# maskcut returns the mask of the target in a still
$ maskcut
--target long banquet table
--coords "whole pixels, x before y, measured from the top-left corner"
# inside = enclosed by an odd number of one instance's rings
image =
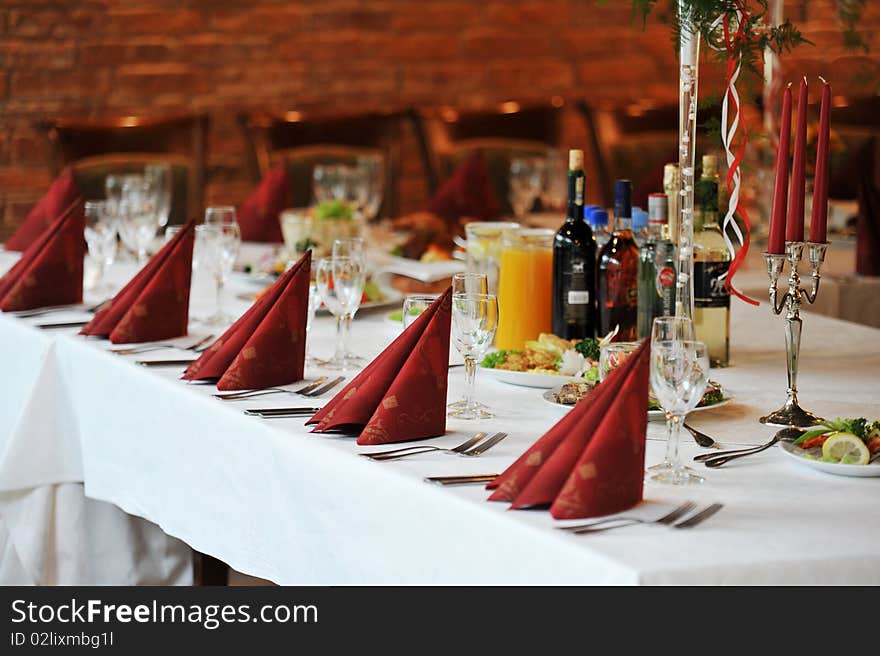
[[[690,531],[643,525],[590,536],[574,536],[558,531],[546,510],[510,511],[505,504],[488,503],[482,486],[440,487],[423,482],[424,476],[501,472],[565,412],[541,399],[541,390],[507,385],[480,373],[477,395],[496,412],[496,419],[473,422],[449,420],[448,434],[429,443],[452,446],[477,431],[505,430],[510,436],[479,459],[431,453],[383,464],[356,455],[377,447],[356,447],[353,438],[310,434],[302,419],[264,420],[242,414],[244,408],[306,404],[300,396],[272,395],[246,403],[225,403],[211,397],[214,387],[180,382],[180,369],[146,369],[133,360],[184,357],[187,352],[168,350],[128,357],[109,354],[107,341],[82,338],[73,330],[38,331],[31,321],[0,315],[0,348],[4,362],[13,363],[2,389],[9,399],[41,410],[29,422],[51,422],[51,430],[21,430],[28,417],[13,420],[13,403],[2,406],[4,453],[18,453],[16,473],[0,465],[0,489],[23,468],[39,473],[45,453],[54,453],[59,463],[82,461],[69,475],[84,482],[85,494],[159,525],[165,532],[247,574],[286,584],[545,584],[880,583],[880,479],[843,478],[819,473],[791,461],[775,448],[712,471],[701,467],[708,480],[702,487],[679,489],[646,482],[644,503],[634,511],[649,518],[686,499],[726,504],[718,515]],[[765,305],[757,309],[735,301],[732,314],[732,366],[711,374],[736,396],[730,405],[691,415],[689,422],[727,445],[763,443],[775,432],[756,419],[784,401],[785,377],[782,322]],[[800,378],[802,404],[825,416],[880,416],[880,331],[816,315],[806,316]],[[380,313],[358,315],[352,330],[354,350],[368,359],[379,353],[400,331]],[[331,317],[317,317],[308,343],[317,356],[329,355],[335,335]],[[665,446],[663,425],[651,422],[648,433],[647,464],[660,461]],[[241,313],[248,305],[235,297],[255,287],[238,278],[226,289],[231,309]],[[211,293],[195,282],[192,315],[204,315],[210,308]],[[462,394],[463,371],[450,369],[449,400]],[[685,437],[683,452],[688,459],[702,450]],[[206,332],[193,322],[187,344]],[[43,349],[21,349],[27,340],[40,340]],[[4,254],[0,270],[12,263]],[[309,379],[323,372],[307,370]]]

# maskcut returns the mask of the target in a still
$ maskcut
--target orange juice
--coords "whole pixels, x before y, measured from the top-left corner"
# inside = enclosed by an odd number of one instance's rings
[[[553,256],[552,247],[554,235],[552,230],[524,229],[505,237],[501,253],[498,292],[499,322],[494,345],[499,349],[522,349],[525,341],[537,339],[540,332],[552,332],[552,282]]]

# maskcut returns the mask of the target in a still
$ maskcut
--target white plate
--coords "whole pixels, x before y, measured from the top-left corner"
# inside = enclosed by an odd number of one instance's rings
[[[867,465],[862,465],[831,463],[811,459],[798,454],[798,451],[803,451],[798,447],[788,442],[780,442],[780,446],[782,450],[787,456],[804,465],[820,471],[841,476],[856,477],[876,477],[880,476],[880,461],[876,461]]]
[[[569,410],[575,406],[560,403],[556,401],[555,396],[560,391],[561,384],[551,389],[547,390],[542,394],[542,398],[547,402],[559,408]],[[711,405],[697,407],[692,412],[697,412],[721,407],[729,403],[733,400],[733,396],[725,389],[726,398],[719,402]],[[665,419],[665,413],[661,410],[648,410],[648,416],[649,420],[659,421]]]
[[[564,383],[572,379],[571,377],[555,374],[511,371],[507,370],[481,367],[482,371],[499,381],[510,384],[543,389],[558,388]]]

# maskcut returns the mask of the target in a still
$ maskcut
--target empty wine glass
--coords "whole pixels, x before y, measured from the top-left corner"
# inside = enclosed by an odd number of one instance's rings
[[[307,336],[306,347],[306,364],[312,366],[317,364],[324,365],[324,362],[309,354],[309,339],[311,335],[311,329],[316,312],[321,303],[321,297],[315,280],[311,280],[309,286],[306,329]]]
[[[611,371],[621,365],[625,359],[635,351],[640,346],[641,342],[613,342],[601,347],[598,369],[599,378],[600,382],[604,380]]]
[[[669,460],[671,467],[655,473],[650,479],[662,483],[676,485],[698,484],[704,482],[703,478],[685,466],[680,460],[679,445],[681,426],[687,413],[697,406],[702,398],[708,381],[709,361],[705,343],[687,340],[665,340],[652,342],[650,374],[652,392],[665,412],[671,447]]]
[[[108,291],[104,281],[104,275],[106,271],[114,262],[117,248],[117,227],[112,207],[108,201],[87,201],[85,205],[85,237],[88,247],[88,256],[94,267],[95,275],[91,288],[95,291],[103,293]]]
[[[454,294],[452,301],[452,322],[451,331],[453,343],[465,360],[465,396],[463,405],[450,410],[449,416],[467,420],[494,417],[493,413],[485,406],[475,402],[475,380],[479,361],[488,350],[493,341],[498,322],[498,305],[496,296],[485,294]]]
[[[205,324],[213,326],[222,326],[231,323],[232,317],[224,312],[222,302],[224,285],[233,268],[241,242],[240,229],[237,222],[228,222],[222,223],[213,223],[196,226],[196,248],[198,255],[194,259],[200,268],[207,270],[212,276],[215,282],[216,298],[216,310],[213,315],[204,320]]]
[[[480,273],[458,273],[453,275],[452,284],[452,290],[453,294],[488,294],[488,278],[486,274]]]
[[[334,355],[324,366],[329,369],[339,370],[354,369],[362,366],[363,359],[348,351],[351,321],[360,304],[365,282],[365,267],[362,259],[354,257],[333,257],[321,259],[318,263],[316,274],[316,283],[322,299],[324,303],[337,320],[337,337]]]
[[[160,227],[166,226],[170,215],[172,192],[172,175],[171,166],[166,163],[154,163],[146,166],[144,176],[147,181],[151,184],[155,191],[156,197],[157,222]]]
[[[152,186],[142,175],[127,175],[123,177],[121,195],[117,205],[118,228],[121,239],[128,249],[136,254],[138,265],[143,266],[147,259],[147,250],[156,233],[157,225],[157,207],[155,190]]]
[[[216,224],[220,225],[237,223],[237,218],[235,208],[231,206],[208,206],[205,211],[205,219],[204,224],[209,225]]]
[[[361,170],[365,183],[365,196],[363,205],[361,209],[366,220],[371,221],[377,217],[382,203],[384,191],[384,163],[382,155],[366,155],[357,158],[357,167]]]
[[[345,238],[335,239],[332,246],[332,257],[349,257],[357,259],[366,264],[365,240],[361,238],[353,237],[355,238]]]
[[[544,186],[544,178],[546,171],[546,165],[542,158],[515,158],[511,160],[509,172],[509,200],[515,216],[521,221],[531,209],[535,201],[541,193]]]
[[[410,294],[405,297],[402,308],[402,323],[404,329],[413,323],[430,305],[436,301],[439,295],[435,294]]]
[[[692,341],[696,339],[693,321],[687,317],[677,316],[655,317],[652,326],[652,342],[681,341]],[[648,468],[649,471],[658,472],[672,470],[672,457],[673,443],[671,433],[671,424],[667,421],[666,449],[663,462],[659,463]]]

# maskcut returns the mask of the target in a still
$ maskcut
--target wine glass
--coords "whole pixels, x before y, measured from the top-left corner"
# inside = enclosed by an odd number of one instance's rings
[[[362,172],[365,183],[365,197],[362,211],[366,220],[371,221],[377,217],[383,200],[385,176],[383,166],[384,162],[382,155],[368,155],[357,158],[357,166]]]
[[[521,221],[530,210],[543,189],[546,166],[542,158],[515,158],[511,160],[509,172],[509,200],[515,216]]]
[[[306,365],[322,365],[326,363],[309,354],[309,339],[316,312],[321,303],[321,297],[315,280],[310,280],[307,311],[306,332],[307,337],[306,356]]]
[[[676,485],[698,484],[704,482],[703,478],[685,466],[680,460],[679,445],[681,426],[687,413],[697,406],[703,396],[708,380],[709,363],[706,345],[701,342],[686,340],[664,340],[652,342],[650,374],[652,391],[666,414],[667,426],[670,437],[670,468],[657,471],[650,479],[662,483]]]
[[[612,342],[601,347],[598,369],[600,382],[604,380],[611,371],[621,365],[626,358],[639,348],[641,342]]]
[[[493,417],[494,415],[485,405],[475,403],[475,381],[478,363],[493,342],[498,323],[498,304],[496,296],[487,294],[465,294],[453,294],[452,305],[452,323],[451,330],[453,342],[465,361],[465,396],[463,405],[450,410],[449,416],[468,420]]]
[[[652,343],[670,341],[692,341],[696,339],[693,321],[686,317],[674,316],[655,317],[652,326]],[[663,462],[659,463],[648,468],[647,470],[657,472],[672,470],[672,446],[671,425],[667,421],[666,450]]]
[[[365,242],[363,238],[343,238],[335,239],[332,246],[332,257],[349,257],[359,259],[364,265],[366,261],[365,248]]]
[[[216,294],[216,310],[213,315],[204,320],[205,325],[222,326],[231,323],[232,319],[222,308],[223,288],[236,260],[241,241],[240,229],[237,223],[228,221],[223,223],[207,223],[196,227],[196,248],[198,255],[194,259],[200,267],[206,269],[214,278]]]
[[[342,370],[359,368],[362,364],[363,359],[348,351],[351,321],[359,306],[365,282],[365,266],[361,259],[354,257],[333,257],[321,259],[318,263],[316,274],[317,287],[324,303],[337,320],[337,336],[334,356],[324,366],[329,369]]]
[[[127,248],[136,254],[138,265],[142,267],[147,259],[147,250],[156,233],[157,225],[157,206],[155,188],[141,175],[125,175],[122,180],[121,196],[117,204],[118,225],[120,237]]]
[[[402,321],[404,330],[416,320],[430,305],[436,301],[439,295],[435,294],[410,294],[405,297],[402,308]]]
[[[207,225],[216,224],[220,225],[237,223],[237,218],[235,208],[231,206],[208,206],[205,211],[205,219],[204,223]]]
[[[95,276],[92,285],[92,289],[97,292],[107,292],[104,280],[105,271],[114,263],[117,247],[117,228],[111,204],[107,201],[87,201],[85,205],[85,237],[88,247],[88,256],[94,266]]]
[[[155,188],[156,200],[157,221],[160,227],[166,226],[170,215],[172,192],[172,175],[171,166],[167,163],[163,163],[148,164],[145,169],[144,178]]]

